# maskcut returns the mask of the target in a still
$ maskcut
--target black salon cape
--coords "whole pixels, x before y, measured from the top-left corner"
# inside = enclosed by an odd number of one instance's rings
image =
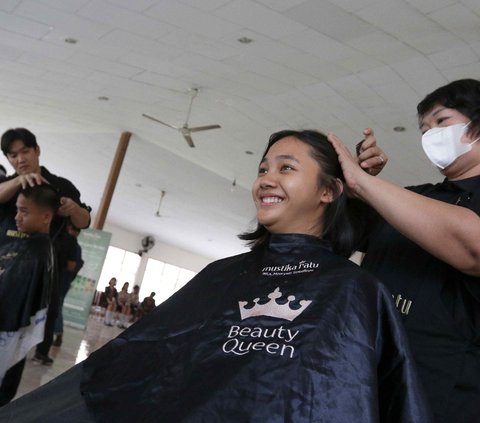
[[[188,284],[151,313],[93,354],[84,362],[40,389],[0,409],[0,422],[154,422],[175,423],[314,422],[343,423],[383,422],[426,423],[430,421],[400,321],[389,294],[372,276],[352,263],[331,253],[319,239],[303,235],[275,235],[268,248],[218,261],[208,266]]]
[[[47,307],[50,285],[53,269],[53,256],[51,242],[48,234],[36,234],[29,236],[20,237],[22,238],[14,238],[0,246],[0,331],[16,331],[23,327],[30,325],[30,318],[35,315],[38,311]]]

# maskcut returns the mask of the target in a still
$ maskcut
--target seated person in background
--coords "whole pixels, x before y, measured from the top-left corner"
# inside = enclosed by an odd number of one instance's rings
[[[252,189],[258,223],[256,230],[241,236],[250,242],[253,251],[213,262],[175,294],[111,342],[93,353],[83,362],[40,389],[19,399],[0,412],[0,418],[13,414],[22,421],[57,421],[94,422],[240,422],[423,423],[431,422],[402,326],[389,292],[370,274],[348,260],[357,242],[355,211],[343,191],[343,176],[335,151],[323,134],[315,131],[282,131],[271,136]]]
[[[143,317],[144,315],[148,314],[153,311],[156,306],[155,300],[154,298],[156,294],[155,292],[151,292],[150,296],[144,298],[144,299],[140,305],[139,312],[139,318]]]
[[[105,305],[106,309],[105,313],[104,324],[108,326],[113,326],[114,318],[117,308],[117,303],[118,293],[115,287],[117,281],[118,280],[114,277],[110,279],[108,286],[105,289],[102,299],[102,306]]]
[[[45,322],[53,272],[53,251],[49,233],[50,224],[60,204],[56,191],[50,185],[41,185],[33,187],[28,187],[20,192],[16,200],[17,210],[15,218],[17,227],[16,238],[0,246],[0,383],[8,385],[11,381],[7,370],[15,365],[23,368],[25,357],[31,348],[43,340]],[[15,393],[7,390],[13,395],[9,395],[4,391],[0,391],[0,406],[11,400]]]
[[[119,318],[118,327],[125,329],[127,328],[127,324],[130,314],[130,294],[128,291],[129,286],[129,282],[125,282],[121,290],[118,294],[117,301],[118,305],[117,306],[117,311],[119,314]]]
[[[134,285],[132,293],[130,295],[130,309],[132,318],[134,322],[138,319],[138,311],[140,303],[139,300],[139,292],[140,288],[139,285]]]

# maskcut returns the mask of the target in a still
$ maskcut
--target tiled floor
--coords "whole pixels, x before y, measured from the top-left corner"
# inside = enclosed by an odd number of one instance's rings
[[[85,331],[65,326],[63,338],[63,342],[61,347],[52,347],[49,354],[54,360],[53,364],[48,366],[32,361],[33,351],[29,354],[26,364],[21,383],[18,390],[16,398],[29,392],[51,380],[79,362],[83,360],[92,352],[99,348],[122,332],[122,330],[116,327],[110,327],[103,324],[103,318],[91,315],[88,321],[87,327]]]

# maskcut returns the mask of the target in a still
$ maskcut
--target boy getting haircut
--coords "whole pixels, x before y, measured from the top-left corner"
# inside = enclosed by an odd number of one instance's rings
[[[8,369],[23,360],[32,347],[42,341],[48,304],[53,276],[53,251],[49,233],[50,224],[58,209],[60,202],[58,194],[53,187],[43,184],[21,190],[17,199],[17,212],[15,219],[18,231],[9,243],[3,244],[0,248],[0,384],[6,375]]]

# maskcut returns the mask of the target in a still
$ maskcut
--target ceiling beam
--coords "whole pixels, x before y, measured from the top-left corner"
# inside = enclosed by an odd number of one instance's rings
[[[98,210],[93,227],[99,230],[103,229],[113,195],[117,182],[118,178],[123,162],[129,143],[132,134],[129,132],[123,132],[120,137],[110,171]]]

